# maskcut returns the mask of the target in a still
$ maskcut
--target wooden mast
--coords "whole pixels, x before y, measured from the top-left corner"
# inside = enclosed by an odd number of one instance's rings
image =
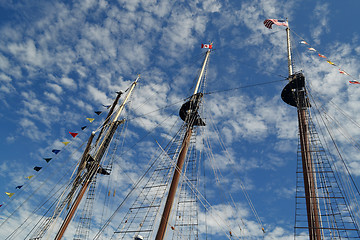
[[[299,133],[300,137],[301,152],[303,172],[305,194],[307,214],[309,233],[309,240],[321,240],[321,228],[320,223],[318,201],[317,203],[316,186],[315,173],[312,158],[309,137],[309,126],[307,117],[307,113],[309,105],[306,97],[305,82],[305,77],[301,74],[293,74],[291,54],[290,28],[287,20],[287,26],[286,30],[287,36],[288,69],[289,73],[289,86],[291,85],[292,94],[297,95],[297,100],[295,100],[298,114]]]
[[[105,136],[94,156],[94,159],[89,153],[86,157],[87,162],[88,166],[88,171],[84,178],[84,182],[70,209],[61,226],[57,234],[54,239],[56,240],[60,240],[64,234],[78,207],[90,183],[95,175],[99,169],[101,160],[104,153],[109,145],[116,130],[118,125],[119,125],[123,122],[118,120],[118,118],[130,96],[137,82],[140,77],[140,74],[132,84],[126,97],[120,107],[117,111],[114,118],[110,124]],[[116,105],[118,99],[117,97],[114,103]],[[90,138],[93,139],[94,135],[92,134]]]
[[[196,110],[194,110],[193,115],[189,115],[186,117],[190,119],[184,120],[188,123],[186,131],[181,147],[176,166],[165,205],[156,237],[155,240],[163,240],[165,236],[166,231],[173,203],[180,178],[182,170],[187,153],[192,132],[193,126],[198,124],[195,123],[199,120],[195,118],[199,118],[197,114],[197,109],[201,99],[202,94],[198,92],[201,80],[202,80],[211,50],[210,52],[210,48],[206,53],[205,57],[200,74],[199,75],[195,89],[190,101],[190,105],[195,105]],[[193,110],[191,106],[189,111]]]

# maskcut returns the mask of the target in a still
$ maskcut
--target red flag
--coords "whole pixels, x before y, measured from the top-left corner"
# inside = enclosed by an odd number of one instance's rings
[[[201,48],[213,49],[212,48],[212,44],[201,44]]]
[[[339,68],[339,73],[347,75],[350,75],[344,71],[340,69]]]
[[[354,84],[360,84],[360,82],[356,81],[349,81],[349,83]]]
[[[278,26],[284,26],[288,27],[288,24],[286,20],[269,19],[268,20],[267,18],[264,22],[265,27],[270,28],[268,29],[272,29],[272,25],[274,24]]]
[[[72,136],[74,139],[78,134],[79,133],[75,133],[69,132]]]

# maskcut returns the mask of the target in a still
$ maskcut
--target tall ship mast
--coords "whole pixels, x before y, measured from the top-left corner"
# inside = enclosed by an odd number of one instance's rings
[[[219,0],[179,1],[110,1],[102,0],[80,1],[1,1],[0,90],[1,143],[0,180],[0,240],[38,240],[55,239],[68,240],[111,239],[137,240],[172,239],[206,240],[215,239],[287,239],[359,239],[360,205],[360,192],[356,185],[360,179],[360,41],[355,19],[360,2],[354,1],[223,1]],[[276,24],[271,31],[263,26],[264,16],[287,15],[290,21],[271,19],[266,24]]]
[[[302,72],[293,73],[293,67],[291,49],[290,29],[288,21],[279,21],[272,19],[264,21],[265,26],[271,28],[272,24],[286,26],[287,45],[289,82],[282,91],[281,96],[282,100],[289,105],[297,108],[299,140],[299,144],[297,170],[296,211],[295,228],[295,237],[303,238],[307,235],[306,239],[314,240],[331,239],[359,239],[360,235],[359,226],[351,209],[349,199],[342,190],[341,179],[334,173],[334,167],[324,149],[317,132],[310,111],[311,105],[307,91],[305,76]],[[307,234],[304,230],[308,230]]]
[[[54,239],[60,240],[66,231],[86,192],[91,184],[96,184],[95,179],[97,174],[108,175],[110,174],[109,170],[102,167],[102,159],[110,144],[119,125],[123,124],[125,120],[119,120],[120,115],[124,109],[125,105],[128,101],[140,77],[140,74],[131,85],[125,98],[122,103],[118,106],[119,100],[123,92],[118,92],[116,97],[102,126],[97,137],[97,139],[94,144],[93,141],[96,132],[92,132],[87,142],[86,147],[83,153],[76,172],[75,178],[73,179],[71,188],[65,199],[60,202],[56,208],[53,215],[44,221],[30,239],[41,239],[46,233],[54,221],[64,209],[65,206],[68,211]],[[72,199],[76,195],[75,200]],[[92,148],[92,153],[89,152]]]
[[[155,239],[160,240],[164,239],[165,234],[168,224],[170,214],[171,210],[174,200],[179,181],[182,171],[185,159],[188,151],[190,140],[194,126],[205,126],[205,124],[199,115],[198,111],[201,103],[201,99],[203,95],[200,91],[198,93],[200,84],[203,79],[205,68],[207,65],[210,53],[210,48],[206,53],[204,61],[195,87],[194,92],[189,101],[185,103],[181,108],[179,113],[181,118],[186,124],[186,130],[184,138],[182,142],[176,165],[176,166],[165,205],[158,231]]]
[[[67,239],[71,236],[75,239],[132,239],[136,240],[151,239],[185,239],[196,240],[207,236],[208,230],[201,229],[200,223],[214,221],[221,231],[217,230],[213,235],[218,236],[222,235],[227,239],[239,238],[246,233],[246,225],[243,220],[235,226],[230,225],[216,210],[207,199],[204,190],[206,182],[200,179],[204,173],[205,159],[213,165],[215,160],[209,141],[205,140],[201,144],[207,148],[203,153],[199,152],[202,148],[196,140],[204,130],[207,124],[202,115],[203,98],[205,89],[209,61],[212,50],[212,44],[203,44],[202,48],[206,49],[203,60],[190,95],[180,107],[177,118],[181,126],[167,144],[161,144],[156,141],[157,151],[149,161],[144,171],[135,171],[139,174],[135,179],[121,172],[121,177],[127,177],[132,180],[129,190],[123,193],[114,190],[107,193],[105,199],[115,198],[120,193],[123,197],[114,204],[119,206],[106,216],[103,212],[99,221],[99,214],[94,204],[96,200],[96,189],[102,186],[102,180],[114,175],[113,166],[105,164],[104,157],[109,157],[113,142],[120,141],[116,138],[118,127],[125,125],[125,120],[119,118],[138,81],[139,77],[134,81],[128,89],[125,99],[118,105],[122,92],[118,92],[117,96],[114,101],[109,107],[109,111],[104,121],[97,131],[92,133],[86,142],[84,150],[79,159],[77,167],[70,181],[55,199],[50,210],[46,212],[32,228],[25,238],[30,240],[53,238],[57,240]],[[245,188],[242,184],[241,189],[252,209],[257,227],[257,234],[263,235],[265,230]],[[226,199],[232,211],[240,211],[232,195],[224,192],[221,197]],[[23,229],[19,227],[9,234],[7,239],[14,239],[22,234]],[[221,185],[221,170],[214,168],[216,181]],[[31,225],[28,217],[21,226]],[[74,231],[73,224],[78,225]]]

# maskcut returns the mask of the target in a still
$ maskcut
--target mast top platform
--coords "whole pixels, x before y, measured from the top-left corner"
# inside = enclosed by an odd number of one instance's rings
[[[286,103],[292,106],[297,107],[297,92],[304,89],[305,87],[305,78],[303,74],[301,73],[296,73],[292,75],[288,76],[289,82],[284,88],[282,91],[281,96],[282,100]]]

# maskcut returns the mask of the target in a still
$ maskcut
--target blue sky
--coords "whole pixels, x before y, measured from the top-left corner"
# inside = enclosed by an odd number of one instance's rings
[[[43,181],[55,184],[56,180],[49,178],[56,172],[66,172],[77,162],[68,157],[101,122],[103,115],[97,117],[93,111],[107,111],[103,106],[111,103],[119,90],[126,90],[137,75],[141,73],[141,79],[135,91],[125,116],[130,119],[125,147],[129,149],[150,132],[150,136],[136,145],[136,149],[127,150],[127,169],[136,180],[136,169],[140,169],[146,156],[158,150],[155,140],[164,145],[175,130],[171,127],[181,125],[177,114],[183,100],[191,95],[195,77],[203,59],[204,51],[199,45],[212,41],[214,46],[207,75],[206,92],[218,92],[204,96],[204,118],[215,123],[232,159],[217,151],[216,161],[224,176],[224,186],[240,199],[236,201],[243,207],[242,213],[254,237],[262,236],[237,183],[243,182],[266,229],[265,239],[293,239],[295,182],[297,139],[297,120],[296,111],[281,101],[280,94],[286,83],[281,76],[287,76],[285,29],[275,25],[271,31],[261,23],[267,18],[288,19],[292,30],[295,71],[302,70],[311,84],[312,93],[319,97],[320,103],[331,114],[338,115],[331,103],[335,103],[353,119],[359,121],[359,87],[348,83],[352,78],[338,73],[338,69],[308,50],[306,45],[300,44],[302,38],[355,79],[359,79],[360,34],[357,29],[356,20],[360,3],[353,1],[308,1],[290,0],[220,1],[216,0],[180,1],[121,1],[89,0],[76,3],[69,1],[47,1],[25,2],[0,0],[0,128],[1,132],[0,201],[6,208],[0,209],[1,219]],[[348,150],[348,158],[354,177],[360,176],[360,159],[353,150]],[[360,135],[360,131],[346,119],[339,116],[340,121],[355,140]],[[226,218],[226,208],[210,196],[218,190],[209,187],[208,195],[215,208]],[[42,158],[55,156],[50,151],[55,148],[63,150],[63,141],[72,141],[49,165]],[[276,80],[280,82],[225,92],[221,91]],[[38,203],[34,200],[27,200],[24,212],[18,213],[18,219]],[[205,137],[216,141],[215,130],[208,124]],[[130,180],[118,175],[118,181],[127,186]],[[170,107],[152,114],[146,114],[174,103]],[[69,131],[82,133],[73,140]],[[43,166],[40,172],[34,172],[33,166]],[[16,192],[11,199],[4,192]],[[44,195],[49,185],[38,191]],[[85,119],[94,117],[95,121],[91,124]],[[15,190],[16,186],[24,184],[24,189]],[[25,176],[36,175],[29,182]],[[88,126],[86,131],[79,130],[84,125]],[[236,220],[228,216],[228,221]]]

